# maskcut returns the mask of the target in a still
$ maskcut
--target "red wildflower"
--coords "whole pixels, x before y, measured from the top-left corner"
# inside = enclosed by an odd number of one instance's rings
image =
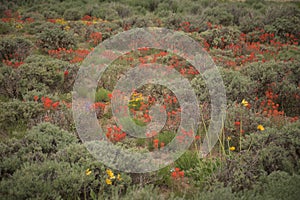
[[[66,70],[64,72],[64,76],[68,76],[69,72],[70,71]]]
[[[34,96],[34,101],[38,101],[39,97],[38,96]]]
[[[52,104],[53,109],[55,109],[59,106],[60,102],[58,102],[60,101],[56,102]]]
[[[239,121],[235,121],[234,125],[235,123],[235,126],[240,126],[240,122]]]

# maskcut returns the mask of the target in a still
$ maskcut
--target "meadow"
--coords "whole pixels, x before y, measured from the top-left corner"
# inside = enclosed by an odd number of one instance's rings
[[[300,3],[289,1],[246,0],[242,1],[214,0],[150,0],[146,1],[130,0],[10,0],[0,0],[0,175],[0,199],[81,199],[85,200],[116,199],[145,200],[172,199],[232,199],[297,200],[300,195],[300,54],[299,48],[300,32]],[[86,108],[93,111],[104,133],[94,133],[119,148],[134,153],[146,153],[153,154],[166,150],[173,140],[180,145],[191,141],[184,153],[172,163],[157,170],[145,173],[130,173],[108,166],[91,155],[84,144],[74,119],[73,88],[83,63],[99,45],[123,32],[146,27],[164,28],[186,35],[198,43],[214,62],[222,79],[226,94],[226,116],[220,128],[216,144],[206,156],[200,154],[212,120],[212,95],[218,91],[209,91],[204,76],[190,62],[170,51],[145,47],[136,49],[118,57],[107,53],[107,57],[114,60],[98,81],[95,94],[91,94],[95,101]],[[190,83],[196,96],[200,114],[196,130],[179,130],[183,111],[180,98],[170,89],[164,85],[148,84],[134,89],[128,99],[129,118],[122,118],[124,124],[134,123],[138,127],[147,127],[153,119],[151,108],[158,103],[165,112],[166,122],[160,130],[146,132],[143,138],[134,137],[116,122],[116,113],[122,113],[123,107],[115,107],[111,104],[117,97],[114,88],[124,75],[137,66],[148,66],[155,63],[164,65],[173,70]],[[146,161],[141,158],[122,154],[123,159]],[[83,96],[91,96],[86,89],[76,91]],[[101,149],[109,155],[110,149]]]

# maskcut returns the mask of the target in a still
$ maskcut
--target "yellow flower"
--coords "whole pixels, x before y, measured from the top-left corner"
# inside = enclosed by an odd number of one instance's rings
[[[232,145],[229,149],[230,151],[234,151],[235,149],[234,145],[233,147]]]
[[[64,25],[68,23],[64,20],[65,19],[59,18],[58,19],[57,18],[55,22],[59,24]]]
[[[261,125],[258,125],[257,128],[258,130],[263,131],[266,129]]]
[[[117,180],[121,181],[122,179],[120,174],[117,175]]]
[[[107,178],[106,180],[106,184],[109,185],[113,184],[112,183],[112,181],[111,180]]]
[[[246,107],[249,105],[248,100],[247,102],[244,98],[242,101],[242,105]]]
[[[64,29],[65,30],[67,31],[70,30],[70,26],[65,26]]]
[[[89,168],[85,171],[85,173],[88,177],[92,172]]]
[[[18,29],[22,29],[24,27],[20,24],[17,24],[15,27]]]
[[[229,137],[228,135],[227,140],[230,141],[231,139],[230,135]]]
[[[110,179],[115,179],[114,173],[111,171],[113,170],[107,169],[106,172]]]

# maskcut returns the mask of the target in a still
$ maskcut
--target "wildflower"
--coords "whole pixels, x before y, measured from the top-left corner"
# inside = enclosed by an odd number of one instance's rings
[[[66,70],[64,72],[64,76],[68,76],[69,72],[70,71]]]
[[[70,30],[70,26],[65,26],[64,29],[65,30],[67,31]]]
[[[258,130],[263,131],[266,129],[261,125],[258,125],[257,128]]]
[[[46,97],[42,99],[44,104],[44,108],[47,109],[49,109],[50,108],[52,104],[52,100],[50,98]]]
[[[34,96],[34,101],[36,101],[40,98],[38,96]]]
[[[106,172],[110,179],[115,179],[114,173],[111,171],[113,170],[107,169]]]
[[[236,125],[234,126],[240,126],[240,122],[238,121],[237,120],[234,124]]]
[[[230,135],[229,137],[228,135],[227,140],[230,141],[231,139]]]
[[[234,151],[235,149],[234,145],[233,147],[232,145],[229,149],[230,151]]]
[[[121,175],[119,173],[117,176],[117,180],[120,181],[122,180]]]
[[[242,101],[242,105],[246,107],[250,106],[249,105],[248,100],[247,102],[244,98]]]
[[[200,140],[201,136],[200,138],[200,135],[196,135],[195,138],[195,140]]]
[[[154,139],[153,142],[154,148],[157,149],[158,149],[158,145],[159,141],[158,139]]]
[[[178,173],[179,177],[184,177],[184,171],[179,171]]]
[[[113,184],[112,183],[112,182],[108,177],[106,180],[106,184],[109,185]]]
[[[52,104],[53,109],[55,109],[59,106],[60,102],[58,102],[60,101],[56,102]]]
[[[174,178],[178,177],[177,176],[177,171],[176,173],[175,171],[171,173],[171,176]]]
[[[86,176],[89,176],[90,175],[92,171],[88,168],[85,172]]]
[[[181,171],[180,168],[175,168],[175,169],[171,171],[171,177],[176,179],[177,178],[183,178],[184,176],[184,171]]]

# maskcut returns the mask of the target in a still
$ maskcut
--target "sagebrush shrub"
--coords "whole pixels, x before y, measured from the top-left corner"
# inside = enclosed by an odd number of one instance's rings
[[[26,63],[19,67],[18,70],[20,77],[17,85],[18,89],[22,95],[26,94],[29,91],[33,90],[44,91],[42,90],[51,91],[57,91],[62,86],[64,79],[64,72],[70,63],[58,60],[50,58],[41,56],[34,58],[32,62],[30,60],[33,58],[29,58]]]
[[[72,9],[69,9],[65,10],[64,15],[63,14],[64,19],[69,20],[79,20],[81,18],[81,14],[79,10],[71,8]]]
[[[19,61],[23,61],[31,52],[32,46],[33,48],[33,43],[29,40],[23,37],[16,37],[12,38],[8,37],[5,37],[0,40],[0,60],[11,60],[13,59]]]
[[[52,29],[48,28],[47,28],[42,31],[42,32],[38,34],[37,43],[40,48],[44,51],[46,51],[61,48],[67,48],[65,49],[75,48],[76,46],[76,42],[74,37],[72,33],[70,32],[68,32],[59,28],[54,28]]]

